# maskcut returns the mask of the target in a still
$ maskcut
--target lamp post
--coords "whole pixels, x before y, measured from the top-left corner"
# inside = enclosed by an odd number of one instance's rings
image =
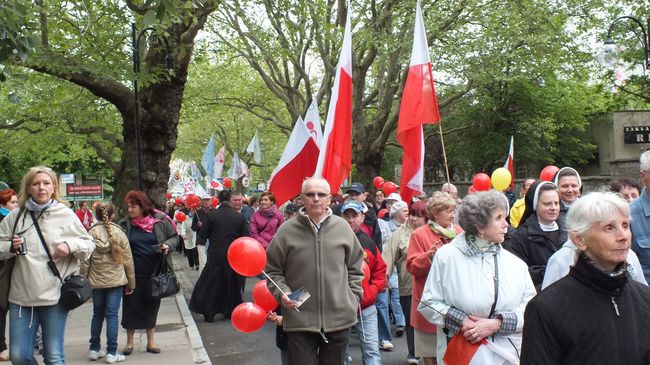
[[[637,25],[641,30],[642,39],[640,39],[643,47],[644,55],[644,66],[646,70],[650,68],[650,40],[649,36],[650,26],[650,17],[646,21],[646,27],[641,20],[632,16],[621,16],[614,20],[610,25],[607,32],[607,38],[597,56],[598,59],[602,65],[608,68],[613,68],[619,62],[620,56],[618,48],[614,43],[611,36],[613,28],[619,21],[626,20],[630,20]]]
[[[150,27],[142,29],[139,34],[135,23],[132,23],[132,45],[133,53],[132,57],[135,76],[133,80],[134,96],[134,114],[136,142],[137,167],[138,171],[138,189],[143,190],[142,179],[142,173],[143,169],[142,162],[140,121],[139,118],[139,110],[138,79],[140,72],[140,60],[139,47],[142,36],[149,31],[156,32],[156,28]],[[158,36],[163,39],[166,49],[165,63],[168,70],[174,70],[174,61],[167,38],[163,35]]]

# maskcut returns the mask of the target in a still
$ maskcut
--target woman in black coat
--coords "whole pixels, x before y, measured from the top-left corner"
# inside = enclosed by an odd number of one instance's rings
[[[242,293],[245,282],[245,278],[236,273],[228,263],[227,253],[231,243],[239,237],[249,236],[249,226],[244,216],[233,209],[229,203],[231,194],[227,189],[219,192],[218,198],[221,203],[219,208],[210,210],[199,232],[199,237],[210,240],[207,252],[207,262],[194,288],[190,302],[190,309],[196,313],[203,314],[206,322],[212,322],[216,314],[222,314],[229,319],[232,312],[236,306],[242,303]]]
[[[525,196],[525,210],[520,225],[509,243],[505,248],[521,258],[528,266],[532,280],[538,291],[543,279],[548,259],[562,246],[567,239],[566,229],[558,223],[559,209],[559,195],[555,184],[545,181],[541,181],[532,185]]]
[[[567,224],[571,240],[580,251],[575,265],[571,267],[569,274],[545,289],[529,302],[525,311],[521,365],[545,364],[649,364],[650,355],[650,288],[629,278],[626,260],[631,243],[630,220],[630,211],[627,203],[615,194],[609,193],[590,193],[573,204],[567,216]]]

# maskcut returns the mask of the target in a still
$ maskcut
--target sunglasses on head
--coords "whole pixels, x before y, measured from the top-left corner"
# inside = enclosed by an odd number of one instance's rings
[[[320,198],[324,198],[328,196],[330,194],[326,193],[318,192],[319,193],[313,192],[308,192],[303,194],[306,195],[304,196],[311,198],[315,198],[313,197],[317,196]]]

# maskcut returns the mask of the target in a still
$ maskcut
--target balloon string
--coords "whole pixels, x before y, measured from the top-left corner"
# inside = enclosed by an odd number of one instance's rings
[[[283,295],[287,295],[279,286],[273,279],[271,279],[269,275],[264,271],[261,272],[265,275],[265,276]],[[298,312],[300,312],[298,308],[296,307],[293,308]]]

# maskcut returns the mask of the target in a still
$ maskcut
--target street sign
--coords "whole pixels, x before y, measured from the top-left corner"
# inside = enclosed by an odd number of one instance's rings
[[[74,184],[75,182],[75,174],[61,174],[60,177],[60,183],[63,184]]]
[[[72,185],[68,184],[66,187],[66,195],[69,197],[74,197],[78,200],[97,199],[103,199],[103,184],[87,185]]]

